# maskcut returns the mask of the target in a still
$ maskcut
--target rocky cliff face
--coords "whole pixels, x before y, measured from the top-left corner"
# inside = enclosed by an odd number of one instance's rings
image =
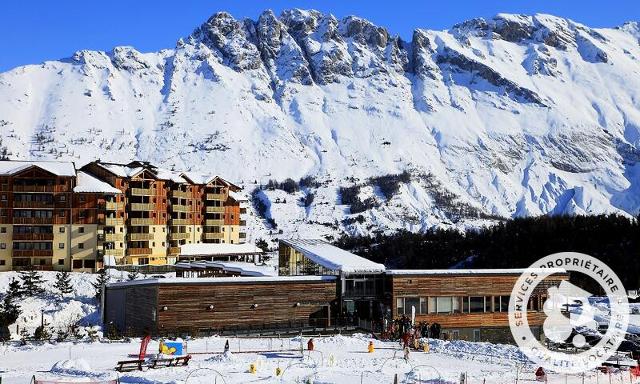
[[[613,29],[595,29],[551,15],[498,15],[490,20],[474,19],[456,25],[447,31],[415,30],[411,41],[404,41],[386,29],[353,15],[339,20],[330,14],[294,9],[277,16],[267,10],[255,20],[238,20],[224,12],[215,14],[172,49],[143,54],[130,47],[118,47],[110,52],[80,51],[68,59],[17,68],[0,75],[0,146],[17,158],[71,159],[81,163],[97,158],[125,161],[136,157],[176,168],[216,172],[243,183],[249,190],[268,180],[313,175],[318,183],[289,197],[278,190],[258,194],[283,232],[368,232],[401,228],[420,230],[436,224],[479,225],[493,218],[543,214],[615,212],[636,215],[640,208],[640,31],[635,21]],[[356,185],[360,202],[368,201],[366,210],[355,215],[338,193],[338,186]],[[379,176],[406,171],[412,174],[390,196],[380,189]],[[299,203],[299,197],[314,194],[312,206]],[[254,219],[256,232],[264,227]]]

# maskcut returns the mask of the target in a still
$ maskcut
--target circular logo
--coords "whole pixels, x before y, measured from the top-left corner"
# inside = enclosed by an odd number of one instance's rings
[[[589,255],[573,252],[563,252],[544,257],[533,264],[520,276],[513,289],[509,304],[509,324],[514,340],[530,360],[548,370],[563,373],[581,373],[597,367],[612,356],[625,338],[629,320],[629,309],[628,300],[622,283],[615,273],[604,263]],[[569,282],[568,275],[573,273],[585,275],[597,282],[606,298],[599,293],[595,299],[589,300],[594,294]],[[548,341],[546,347],[540,340],[544,338]]]

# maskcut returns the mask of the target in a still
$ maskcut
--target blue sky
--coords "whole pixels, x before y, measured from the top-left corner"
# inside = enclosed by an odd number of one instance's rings
[[[341,17],[356,14],[388,28],[391,33],[410,39],[413,28],[445,29],[458,22],[475,17],[489,18],[499,12],[518,13],[549,13],[569,18],[596,27],[615,26],[629,20],[640,20],[640,2],[636,0],[478,0],[472,1],[440,0],[436,1],[424,0],[409,1],[401,0],[372,1],[326,0],[322,1],[300,0],[255,1],[243,0],[230,1],[172,0],[109,0],[105,1],[85,0],[34,0],[30,1],[4,0],[0,6],[0,72],[16,66],[71,56],[76,50],[85,49],[109,50],[118,45],[131,45],[144,52],[174,47],[177,39],[188,34],[213,13],[224,10],[239,18],[247,17],[256,19],[262,10],[269,8],[277,13],[286,8],[312,8]]]

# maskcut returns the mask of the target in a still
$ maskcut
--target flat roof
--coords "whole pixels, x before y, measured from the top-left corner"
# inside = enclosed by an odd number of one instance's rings
[[[180,256],[196,256],[219,255],[234,255],[257,254],[263,254],[262,250],[253,244],[249,243],[236,244],[222,243],[193,243],[189,244],[184,244],[180,246]]]
[[[349,273],[377,273],[384,272],[386,269],[383,264],[376,263],[337,247],[321,239],[287,239],[280,241],[298,251],[308,258],[312,261],[328,269]]]
[[[34,161],[12,160],[4,160],[0,162],[0,175],[11,175],[27,169],[30,167],[35,166],[58,176],[76,176],[76,170],[73,162],[53,161]]]
[[[520,275],[526,272],[537,271],[542,271],[556,273],[568,273],[565,269],[554,268],[552,269],[544,269],[536,268],[532,269],[526,268],[515,268],[513,269],[414,269],[416,270],[408,269],[391,269],[386,271],[386,274],[393,275]]]
[[[335,276],[263,276],[259,277],[228,277],[206,278],[171,278],[145,279],[122,282],[110,283],[106,286],[110,288],[144,285],[169,284],[220,284],[242,284],[265,283],[309,282],[327,282],[334,281],[338,278]]]
[[[178,269],[193,270],[211,268],[216,268],[231,272],[239,273],[243,276],[253,276],[257,277],[262,276],[277,276],[277,271],[272,266],[264,265],[257,265],[252,263],[244,262],[209,261],[199,261],[195,262],[179,262],[174,265]]]

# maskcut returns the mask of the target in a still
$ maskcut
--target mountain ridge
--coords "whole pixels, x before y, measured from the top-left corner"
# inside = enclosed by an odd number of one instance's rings
[[[640,210],[640,63],[640,42],[637,21],[613,29],[594,29],[553,15],[497,15],[489,20],[472,18],[445,31],[417,29],[408,43],[386,29],[354,15],[339,20],[330,14],[294,9],[278,15],[265,10],[256,20],[237,20],[226,12],[216,13],[173,48],[144,54],[131,47],[116,47],[110,52],[80,50],[68,59],[19,68],[0,74],[0,145],[17,158],[71,159],[81,163],[100,158],[113,161],[148,160],[169,168],[215,172],[240,182],[249,191],[271,179],[314,177],[318,186],[289,194],[276,190],[264,190],[259,196],[270,208],[263,214],[279,224],[278,231],[254,217],[251,224],[257,237],[282,230],[284,234],[333,235],[404,229],[416,231],[439,225],[476,226],[492,223],[490,218],[554,214],[618,213],[635,216]],[[341,200],[339,186],[358,186],[360,201],[373,201],[368,210],[354,214]],[[406,171],[412,175],[408,182],[400,182],[394,196],[382,194],[376,179]],[[299,202],[310,194],[315,196],[310,207]],[[464,209],[452,211],[451,201]]]

